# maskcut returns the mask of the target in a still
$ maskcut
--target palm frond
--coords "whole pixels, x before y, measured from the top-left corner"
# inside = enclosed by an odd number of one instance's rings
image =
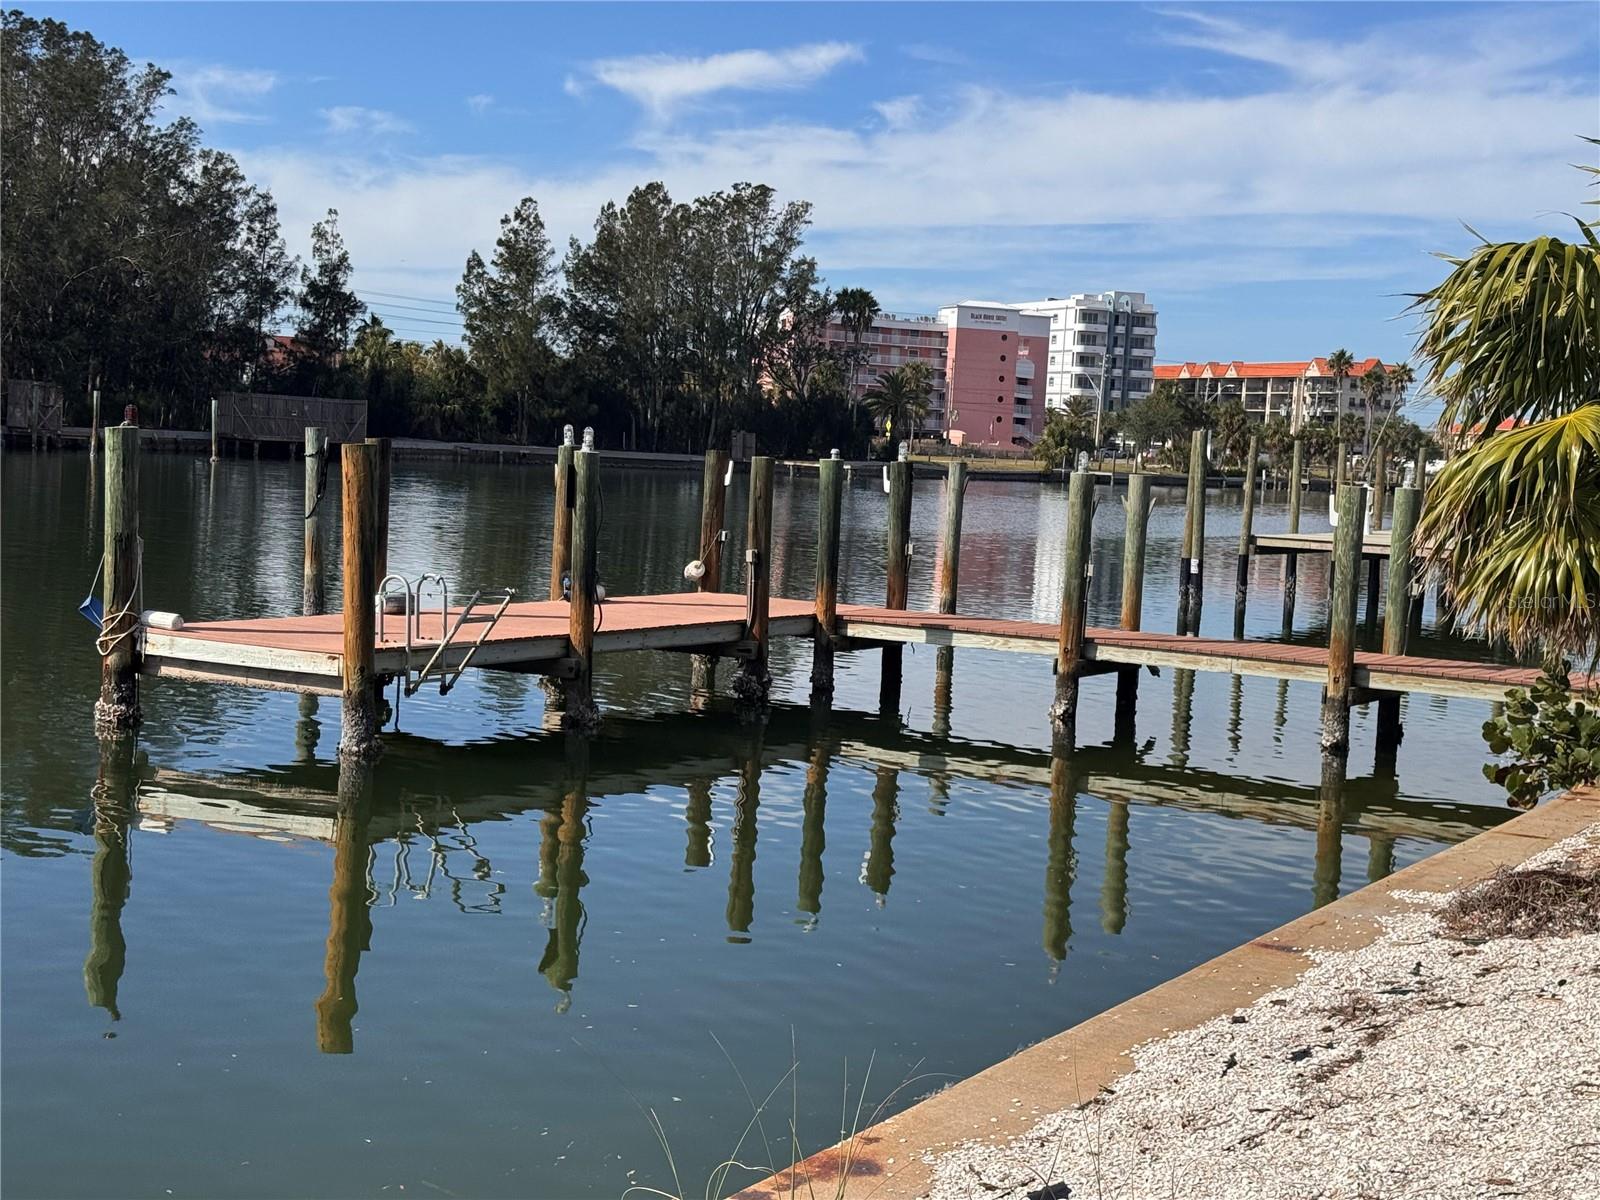
[[[1586,403],[1568,413],[1484,439],[1448,463],[1431,489],[1417,535],[1430,570],[1441,573],[1449,582],[1460,619],[1525,651],[1537,645],[1580,653],[1593,647],[1600,636],[1600,403]]]
[[[1442,256],[1455,267],[1439,285],[1417,296],[1412,307],[1423,314],[1425,325],[1417,348],[1431,363],[1427,386],[1444,400],[1443,427],[1458,425],[1469,440],[1489,436],[1504,420],[1540,421],[1600,397],[1600,250],[1591,224],[1577,221],[1583,240],[1579,244],[1545,236],[1521,243],[1484,243],[1464,258]]]

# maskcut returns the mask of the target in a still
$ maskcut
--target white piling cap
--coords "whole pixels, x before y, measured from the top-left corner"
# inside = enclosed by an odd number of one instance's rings
[[[595,447],[594,431],[592,427],[586,426],[583,431],[582,445],[582,449],[586,451],[593,451]]]
[[[898,461],[908,461],[909,455],[909,441],[904,440],[899,443],[898,452]]]
[[[563,428],[563,434],[562,445],[566,447],[573,447],[575,444],[575,435],[574,426],[570,424],[566,424]]]
[[[832,448],[830,454],[830,458],[834,460],[840,459],[841,455],[840,449],[836,448]]]

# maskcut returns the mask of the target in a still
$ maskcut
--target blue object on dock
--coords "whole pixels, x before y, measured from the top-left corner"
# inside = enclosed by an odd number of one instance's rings
[[[78,612],[99,629],[103,630],[104,613],[102,598],[91,593],[78,607]]]

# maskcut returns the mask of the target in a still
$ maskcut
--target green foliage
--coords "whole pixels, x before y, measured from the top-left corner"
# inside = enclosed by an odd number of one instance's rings
[[[1171,381],[1165,380],[1156,386],[1148,396],[1126,409],[1122,417],[1123,436],[1134,443],[1136,450],[1142,451],[1154,443],[1164,444],[1178,437],[1189,428],[1190,416],[1186,410],[1179,387]]]
[[[1214,454],[1222,464],[1242,464],[1246,455],[1249,441],[1253,428],[1242,401],[1238,399],[1227,399],[1219,402],[1212,406],[1207,424],[1212,431],[1211,443]]]
[[[201,424],[212,392],[236,385],[262,359],[262,333],[285,302],[293,268],[278,234],[276,210],[267,194],[250,186],[231,157],[201,147],[198,128],[188,118],[159,123],[171,76],[155,67],[136,68],[123,53],[68,25],[10,10],[0,20],[0,159],[0,255],[5,265],[5,301],[0,307],[0,358],[10,376],[53,380],[77,408],[67,419],[85,419],[86,389],[97,384],[113,397],[138,401],[155,420]]]
[[[1547,671],[1531,689],[1511,691],[1501,711],[1483,725],[1483,735],[1493,755],[1511,757],[1511,761],[1484,765],[1486,778],[1506,788],[1511,805],[1528,809],[1546,794],[1600,781],[1600,708],[1596,708],[1596,695],[1572,691],[1565,670]]]
[[[1585,652],[1600,638],[1600,569],[1594,547],[1600,544],[1600,244],[1594,223],[1577,221],[1582,243],[1562,243],[1550,238],[1482,246],[1465,258],[1444,257],[1454,266],[1447,278],[1415,301],[1426,322],[1418,348],[1430,358],[1429,383],[1446,400],[1442,427],[1458,427],[1466,448],[1450,460],[1433,487],[1417,533],[1433,571],[1443,574],[1466,620],[1524,650],[1538,642],[1559,650]],[[1508,417],[1533,423],[1502,432],[1496,426]]]
[[[503,400],[512,407],[516,441],[527,442],[531,428],[533,401],[551,372],[553,354],[545,333],[556,303],[550,286],[554,271],[551,246],[536,201],[526,196],[502,221],[492,260],[487,265],[475,249],[469,255],[457,293],[467,345],[475,366],[484,375],[491,404]],[[546,426],[555,423],[553,409],[540,414]]]
[[[1074,463],[1079,452],[1092,452],[1096,449],[1094,437],[1094,403],[1084,397],[1075,397],[1066,410],[1049,411],[1044,432],[1034,448],[1034,457],[1052,471]]]
[[[330,208],[325,217],[312,227],[312,264],[302,269],[302,285],[299,296],[302,319],[295,338],[311,364],[314,393],[322,390],[340,368],[342,354],[349,346],[355,321],[365,309],[350,287],[352,264],[337,226],[338,212]]]
[[[927,413],[931,394],[931,370],[926,362],[912,360],[879,375],[877,381],[864,397],[878,428],[886,436],[891,447],[902,439],[910,437]]]

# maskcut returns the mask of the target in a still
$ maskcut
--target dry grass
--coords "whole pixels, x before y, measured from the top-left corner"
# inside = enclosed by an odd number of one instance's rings
[[[1439,911],[1440,923],[1445,932],[1460,937],[1482,938],[1567,936],[1600,932],[1600,872],[1547,868],[1516,870],[1503,868],[1479,885],[1461,892]]]

